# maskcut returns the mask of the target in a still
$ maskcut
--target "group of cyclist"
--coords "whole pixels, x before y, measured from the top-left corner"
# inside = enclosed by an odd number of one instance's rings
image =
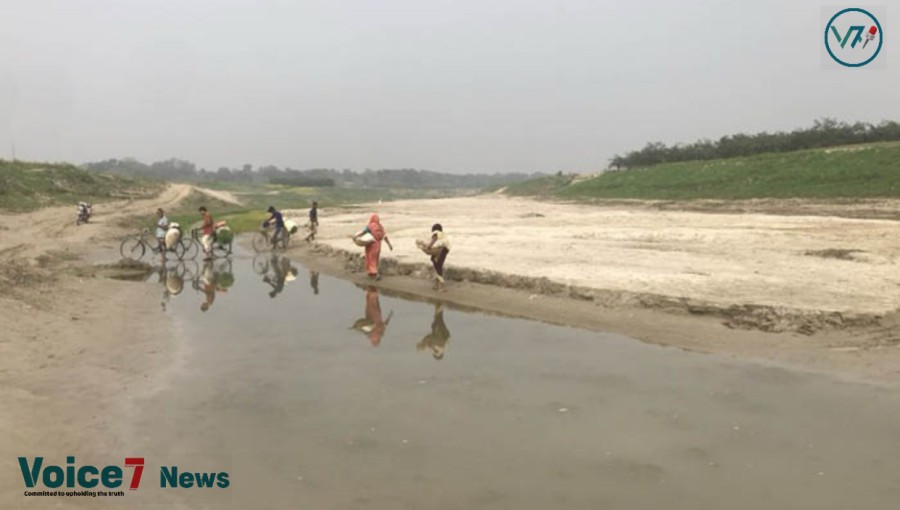
[[[211,214],[205,206],[200,206],[197,211],[201,215],[200,228],[200,242],[204,251],[204,260],[213,260],[212,248],[215,237],[216,224]],[[270,239],[273,246],[282,238],[288,235],[283,214],[273,206],[269,206],[267,212],[270,216],[263,222],[262,227],[267,228],[272,227],[274,230]],[[166,237],[171,224],[163,209],[159,207],[156,212],[157,216],[155,235],[158,243],[161,262],[165,263],[166,259],[167,247]],[[308,243],[314,240],[317,232],[318,222],[318,203],[314,201],[309,212],[309,228],[310,232],[305,239]]]
[[[381,240],[385,241],[392,250],[393,248],[384,229],[380,223],[378,215],[373,214],[365,228],[351,238],[365,248],[367,274],[374,279],[380,279],[379,269]],[[435,272],[434,289],[444,291],[444,265],[450,249],[450,243],[443,231],[442,224],[433,224],[430,239],[417,241],[417,245],[425,254],[429,255]],[[263,229],[273,228],[269,241],[274,248],[280,240],[284,246],[289,235],[283,214],[272,205],[267,208],[268,217],[262,224]],[[201,216],[201,233],[200,242],[204,251],[204,261],[213,260],[212,248],[216,233],[216,223],[206,207],[201,205],[198,210]],[[159,243],[161,260],[165,264],[166,256],[166,237],[170,224],[162,208],[157,210],[156,237]],[[318,204],[314,201],[309,211],[309,234],[304,238],[308,242],[312,242],[317,234],[318,222]]]

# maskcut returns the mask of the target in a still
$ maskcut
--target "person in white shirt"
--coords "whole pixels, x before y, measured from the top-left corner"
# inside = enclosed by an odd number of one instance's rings
[[[166,260],[166,254],[167,250],[165,237],[169,226],[169,221],[161,207],[157,210],[158,222],[157,220],[156,237],[157,239],[162,263],[165,264]]]

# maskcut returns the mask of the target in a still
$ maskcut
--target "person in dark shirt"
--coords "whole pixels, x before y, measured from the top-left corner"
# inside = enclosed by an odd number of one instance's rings
[[[313,201],[312,207],[309,211],[309,224],[310,234],[304,239],[308,242],[313,241],[317,232],[318,222],[317,206],[317,202]]]
[[[275,206],[269,206],[267,211],[271,216],[264,222],[264,226],[268,226],[274,224],[275,230],[272,236],[271,241],[274,246],[279,238],[279,236],[284,236],[286,232],[282,213],[273,207]]]

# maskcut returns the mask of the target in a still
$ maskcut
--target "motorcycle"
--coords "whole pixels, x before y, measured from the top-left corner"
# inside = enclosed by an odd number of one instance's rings
[[[92,204],[84,202],[79,202],[77,205],[77,216],[76,225],[79,225],[83,223],[87,223],[92,215]]]

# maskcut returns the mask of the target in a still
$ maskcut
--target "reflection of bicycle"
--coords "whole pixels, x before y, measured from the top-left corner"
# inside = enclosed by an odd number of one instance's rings
[[[262,252],[267,250],[280,248],[283,250],[287,248],[290,242],[290,234],[286,228],[279,229],[277,238],[273,238],[275,235],[273,230],[263,226],[259,231],[254,234],[252,241],[252,245],[255,251]]]
[[[233,239],[229,238],[227,242],[223,242],[221,238],[214,233],[212,237],[212,244],[211,248],[213,253],[216,257],[227,257],[232,254],[232,247]],[[200,229],[192,229],[191,234],[191,241],[198,247],[202,245],[200,241],[201,236]]]
[[[200,268],[198,264],[195,260],[190,260],[186,261],[180,261],[173,267],[166,268],[166,271],[171,274],[174,274],[178,277],[184,280],[193,280],[199,273]]]
[[[123,258],[134,260],[141,260],[148,251],[154,254],[160,254],[159,240],[151,234],[149,229],[145,228],[140,234],[124,239],[120,245],[120,253]],[[181,235],[179,239],[172,248],[166,248],[166,251],[174,253],[178,260],[193,259],[198,254],[198,248],[191,239],[185,239]]]
[[[257,275],[264,276],[269,273],[270,265],[270,255],[258,253],[254,257],[252,262],[253,270]]]

